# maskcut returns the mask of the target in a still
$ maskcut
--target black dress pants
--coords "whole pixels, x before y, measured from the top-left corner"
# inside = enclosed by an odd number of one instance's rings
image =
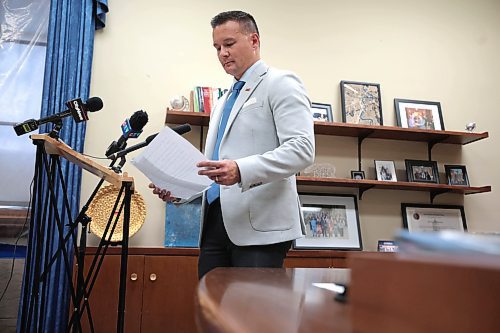
[[[217,267],[268,267],[281,268],[287,253],[291,246],[292,241],[288,241],[279,243],[266,245],[238,246],[231,242],[224,227],[219,199],[216,199],[208,208],[200,244],[200,252],[198,264],[198,275],[200,279],[208,272]]]

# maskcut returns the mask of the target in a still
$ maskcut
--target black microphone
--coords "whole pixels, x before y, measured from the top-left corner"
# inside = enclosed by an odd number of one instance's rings
[[[122,133],[118,141],[113,141],[107,149],[105,154],[108,157],[113,154],[126,148],[127,143],[125,142],[130,138],[138,138],[142,132],[142,130],[148,121],[148,116],[146,112],[139,110],[134,113],[131,117],[126,119],[121,125]]]
[[[91,97],[84,103],[78,98],[68,101],[65,103],[68,109],[62,112],[43,118],[37,120],[33,119],[30,119],[18,124],[14,125],[14,130],[18,136],[37,130],[41,124],[58,122],[65,117],[71,115],[76,123],[87,121],[88,119],[87,112],[93,112],[101,110],[103,107],[103,103],[100,97]]]
[[[120,158],[131,152],[144,147],[148,145],[158,134],[158,132],[147,137],[145,141],[120,151],[113,155],[107,156],[110,159],[114,160],[118,158]],[[170,129],[174,130],[173,131],[180,135],[182,135],[190,131],[191,131],[191,126],[188,124],[184,124]]]

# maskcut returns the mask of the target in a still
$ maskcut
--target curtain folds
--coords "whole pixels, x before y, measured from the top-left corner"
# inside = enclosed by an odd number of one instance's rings
[[[104,28],[105,26],[106,13],[109,11],[108,6],[108,1],[106,0],[100,0],[96,1],[97,8],[96,9],[96,17],[97,15],[96,22],[96,30],[98,30]]]
[[[41,118],[66,110],[64,102],[79,97],[85,102],[89,96],[94,36],[95,29],[104,27],[105,14],[108,10],[106,0],[51,0],[44,82],[42,99]],[[44,289],[44,294],[35,301],[28,296],[28,301],[38,303],[39,309],[46,309],[41,315],[38,327],[27,327],[21,322],[22,308],[30,307],[22,301],[24,296],[33,294],[33,274],[25,273],[17,328],[18,332],[30,332],[38,331],[55,333],[67,331],[68,316],[71,285],[68,277],[72,275],[72,268],[74,248],[72,242],[67,242],[66,247],[68,252],[69,264],[60,256],[52,267]],[[55,182],[57,209],[60,213],[65,235],[70,231],[69,222],[74,221],[79,211],[81,179],[81,169],[61,158],[61,166],[64,182],[57,176]],[[36,248],[37,237],[43,240],[43,249],[49,253],[48,257],[55,253],[60,244],[59,233],[55,230],[50,230],[48,226],[57,227],[53,213],[45,216],[35,216],[33,228],[43,224],[43,234],[33,234],[28,250],[33,255],[40,255]],[[66,117],[59,135],[61,140],[78,152],[82,152],[85,138],[85,122],[76,124],[71,117]],[[71,214],[66,213],[63,200],[63,185],[67,189],[67,193]],[[53,124],[40,128],[40,133],[50,132]],[[46,176],[43,181],[42,192],[45,196],[48,185]]]

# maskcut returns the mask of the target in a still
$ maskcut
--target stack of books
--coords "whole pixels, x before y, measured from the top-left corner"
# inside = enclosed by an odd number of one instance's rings
[[[201,112],[210,114],[217,101],[227,90],[225,89],[209,87],[201,86],[196,86],[191,92],[190,96],[192,108],[192,111],[197,112]]]

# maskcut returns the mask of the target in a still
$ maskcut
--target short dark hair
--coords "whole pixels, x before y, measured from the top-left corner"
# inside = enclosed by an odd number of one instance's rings
[[[257,33],[259,36],[259,31],[257,25],[253,16],[245,12],[241,11],[228,11],[217,14],[211,21],[211,25],[213,29],[214,28],[225,23],[229,21],[235,21],[239,23],[243,28],[245,33]]]

